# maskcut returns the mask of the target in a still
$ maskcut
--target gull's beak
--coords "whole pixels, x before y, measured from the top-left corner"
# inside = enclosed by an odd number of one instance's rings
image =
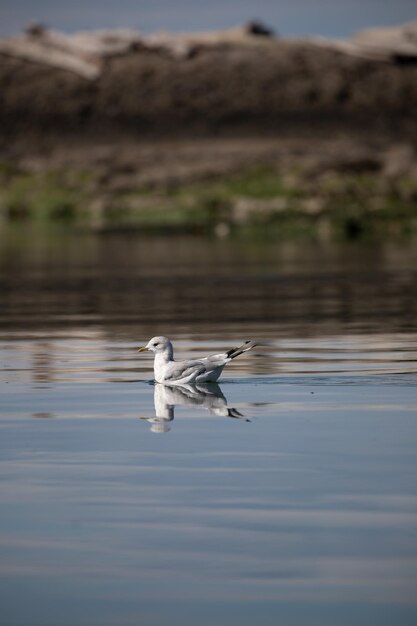
[[[138,347],[138,352],[142,352],[147,351],[150,349],[146,346],[144,346],[139,348]]]

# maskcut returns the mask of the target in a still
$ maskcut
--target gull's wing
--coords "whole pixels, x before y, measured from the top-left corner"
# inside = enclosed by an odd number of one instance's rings
[[[217,354],[202,358],[200,362],[206,367],[206,371],[210,371],[224,365],[231,360],[225,352],[221,354]]]
[[[240,346],[231,349],[223,353],[216,354],[196,360],[172,361],[168,364],[164,377],[164,383],[186,384],[195,382],[198,377],[205,374],[209,375],[212,371],[219,370],[217,376],[222,370],[218,368],[223,368],[227,363],[241,354],[253,348],[256,344],[251,341],[247,341]]]
[[[186,361],[174,361],[170,362],[164,377],[164,382],[168,383],[180,383],[185,384],[194,381],[197,376],[205,372],[206,372],[206,365],[200,360],[195,360],[193,361],[190,360]]]

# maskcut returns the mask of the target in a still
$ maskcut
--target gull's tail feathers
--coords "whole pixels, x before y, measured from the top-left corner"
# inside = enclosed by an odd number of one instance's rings
[[[237,347],[233,348],[232,348],[226,353],[228,358],[233,359],[242,354],[245,352],[250,350],[257,345],[254,341],[247,340],[241,345]]]

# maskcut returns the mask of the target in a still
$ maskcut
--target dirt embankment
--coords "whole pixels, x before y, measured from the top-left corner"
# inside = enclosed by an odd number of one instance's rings
[[[176,37],[168,35],[144,39],[129,31],[68,36],[35,29],[23,37],[0,41],[0,124],[6,133],[49,131],[64,132],[79,130],[91,134],[125,130],[161,136],[165,134],[188,135],[198,131],[202,133],[242,132],[261,133],[308,127],[332,125],[359,128],[388,129],[396,133],[407,134],[417,129],[417,28],[413,25],[378,37],[378,31],[345,42],[320,40],[286,40],[258,34],[257,29],[228,31],[224,33]]]

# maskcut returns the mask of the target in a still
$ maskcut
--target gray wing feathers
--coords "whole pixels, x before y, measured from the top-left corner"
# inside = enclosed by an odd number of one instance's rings
[[[179,361],[180,362],[173,362],[168,373],[166,374],[165,379],[167,382],[172,381],[176,381],[186,379],[192,380],[199,375],[205,372],[206,368],[204,364],[200,361],[187,361],[183,362]]]

